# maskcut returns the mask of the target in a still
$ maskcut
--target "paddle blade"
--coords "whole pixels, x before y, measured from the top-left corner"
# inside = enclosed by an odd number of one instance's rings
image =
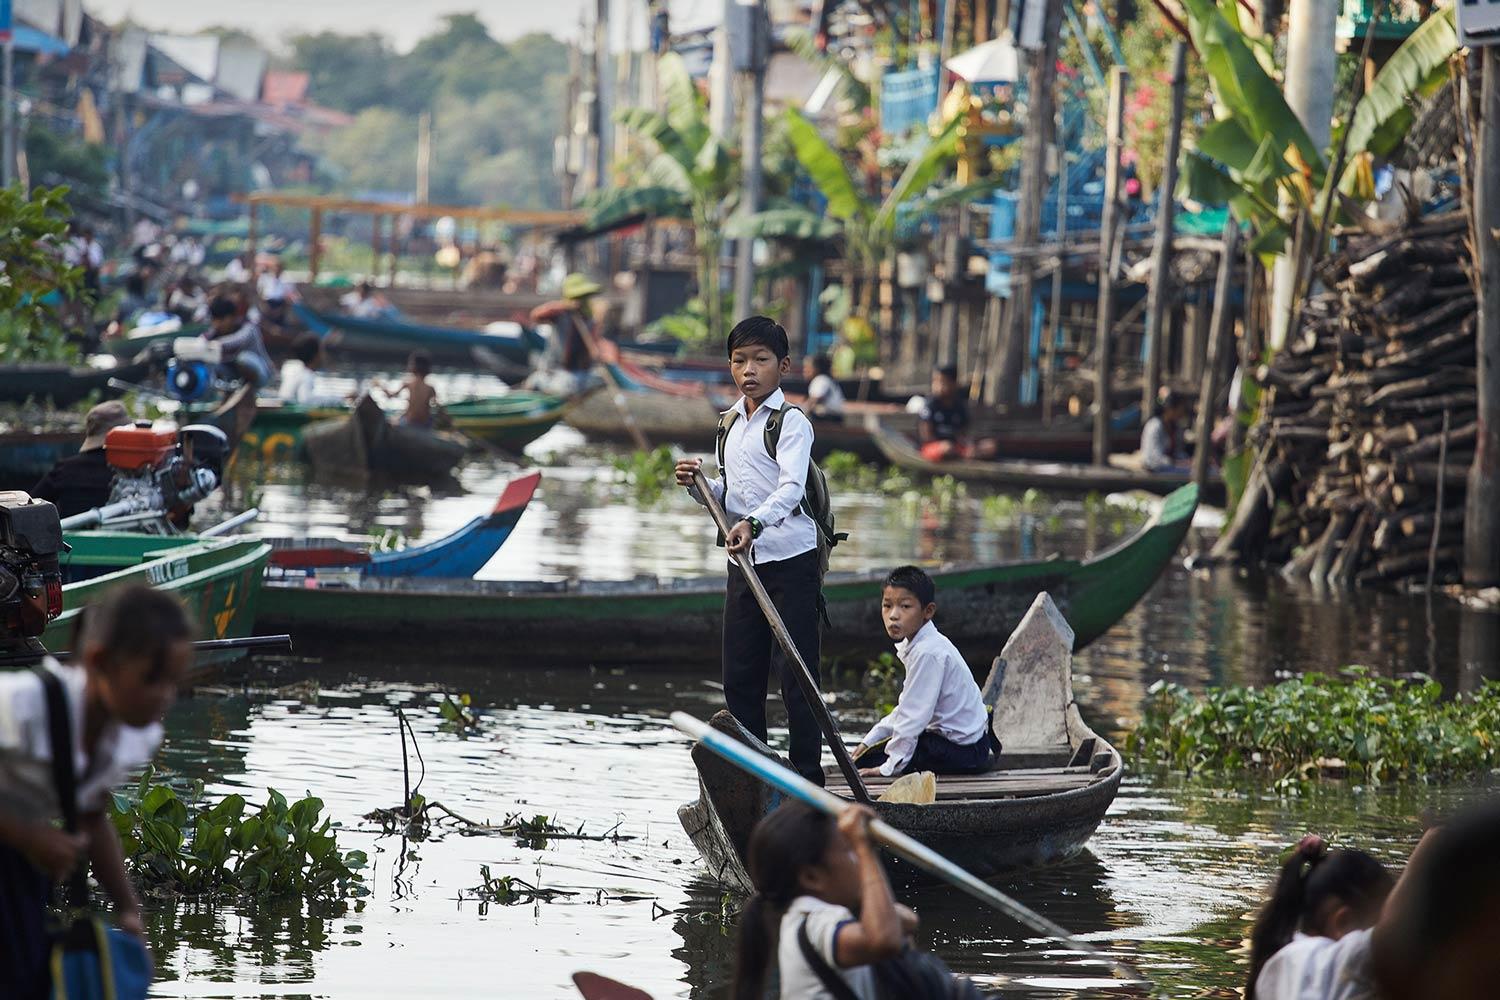
[[[651,996],[643,991],[608,978],[591,972],[575,972],[571,978],[585,1000],[652,1000]]]

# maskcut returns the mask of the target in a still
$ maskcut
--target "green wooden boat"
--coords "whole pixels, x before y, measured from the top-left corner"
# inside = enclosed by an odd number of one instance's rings
[[[109,338],[102,341],[100,347],[102,351],[121,359],[133,359],[142,352],[159,344],[168,349],[178,337],[199,337],[207,328],[207,323],[195,323],[156,332],[128,332],[125,336]]]
[[[514,453],[519,453],[528,445],[562,420],[568,403],[560,397],[517,389],[502,396],[467,399],[441,404],[452,420],[454,429]],[[256,450],[266,459],[291,457],[300,451],[303,428],[315,422],[347,418],[352,409],[342,406],[308,406],[260,400],[254,423],[242,438],[242,445]]]
[[[64,579],[62,614],[49,625],[41,640],[49,650],[72,649],[72,633],[81,609],[113,586],[141,582],[175,594],[186,604],[200,639],[242,638],[250,634],[256,623],[265,569],[271,554],[271,546],[261,540],[244,538],[200,539],[190,536],[172,537],[116,532],[78,532],[65,535],[72,550],[59,556]],[[226,658],[242,655],[231,651]]]
[[[526,582],[348,579],[318,577],[313,581],[268,579],[261,602],[263,627],[295,633],[300,648],[334,641],[344,650],[361,644],[387,652],[404,644],[411,653],[429,652],[439,636],[444,654],[481,653],[498,666],[523,666],[545,661],[595,665],[648,664],[700,669],[718,659],[724,581],[720,576],[664,582],[653,578],[616,582]],[[1129,539],[1086,560],[1065,559],[935,568],[941,628],[976,666],[986,666],[998,643],[1010,634],[1039,592],[1048,591],[1071,623],[1079,648],[1105,632],[1137,603],[1172,559],[1190,524],[1198,500],[1196,488],[1188,484],[1164,499],[1152,519]],[[831,629],[825,630],[823,652],[830,656],[868,655],[890,650],[878,621],[882,574],[834,574],[824,581]]]

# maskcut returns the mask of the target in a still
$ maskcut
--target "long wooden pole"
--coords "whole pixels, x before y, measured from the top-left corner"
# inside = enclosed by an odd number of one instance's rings
[[[1103,960],[1128,977],[1137,979],[1137,974],[1121,963],[1102,954],[1091,944],[1075,937],[1064,928],[1013,899],[990,884],[978,878],[945,857],[882,820],[876,819],[869,825],[872,838],[895,854],[1045,936]],[[736,740],[715,730],[687,713],[673,712],[670,719],[673,726],[747,772],[807,805],[833,816],[840,816],[851,804],[780,766]]]
[[[1187,42],[1180,40],[1174,44],[1171,107],[1156,221],[1155,242],[1148,296],[1146,337],[1141,409],[1143,422],[1155,407],[1160,382],[1163,332],[1170,295],[1170,269],[1174,223],[1177,168],[1185,106]]]
[[[1500,49],[1488,45],[1482,49],[1481,115],[1478,148],[1474,169],[1474,209],[1478,259],[1477,406],[1478,431],[1475,451],[1468,477],[1463,541],[1464,555],[1463,581],[1472,588],[1500,585],[1500,246],[1496,234],[1500,224]]]
[[[1228,347],[1227,343],[1232,326],[1230,299],[1231,280],[1238,251],[1238,228],[1231,213],[1226,219],[1215,289],[1210,337],[1202,378],[1195,425],[1195,447],[1192,464],[1192,479],[1201,493],[1206,487],[1210,454],[1212,450],[1211,437],[1222,362]]]
[[[1060,332],[1065,261],[1060,254],[1053,271],[1045,341],[1042,353],[1040,387],[1044,424],[1051,424],[1056,400],[1055,376],[1057,343]],[[1060,112],[1054,134],[1054,149],[1057,168],[1056,179],[1056,224],[1055,241],[1061,246],[1066,244],[1067,236],[1068,169],[1065,149],[1062,144]]]
[[[1127,70],[1119,65],[1111,67],[1108,111],[1106,173],[1101,226],[1095,347],[1095,411],[1093,442],[1093,457],[1096,465],[1107,466],[1110,448],[1112,341],[1114,317],[1114,257],[1118,220],[1125,91],[1127,79]]]
[[[852,793],[860,802],[870,802],[869,794],[827,708],[814,678],[759,577],[747,552],[741,552],[732,557],[743,575],[774,634],[789,659],[796,668],[795,678]],[[731,526],[723,507],[713,494],[703,473],[699,469],[694,476],[694,483],[721,533],[727,536]]]

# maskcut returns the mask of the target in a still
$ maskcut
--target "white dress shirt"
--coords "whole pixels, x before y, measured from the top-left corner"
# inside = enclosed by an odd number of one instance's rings
[[[888,738],[885,750],[887,758],[879,770],[886,776],[894,775],[910,761],[920,736],[929,729],[961,746],[972,745],[985,735],[988,719],[980,690],[968,666],[954,645],[929,620],[911,638],[895,644],[895,649],[907,672],[896,708],[872,728],[862,741],[868,748]]]
[[[777,952],[780,981],[780,1000],[831,1000],[831,995],[803,955],[798,938],[798,931],[805,920],[809,940],[814,950],[845,983],[859,1000],[875,1000],[879,996],[872,966],[867,965],[843,968],[836,961],[836,939],[843,928],[857,922],[852,912],[844,907],[807,894],[794,899],[785,912],[780,923]]]
[[[1293,940],[1267,960],[1254,984],[1255,1000],[1370,1000],[1375,994],[1369,967],[1371,931],[1367,929],[1349,933],[1338,939],[1295,933]]]
[[[724,468],[709,487],[725,508],[731,523],[749,515],[763,524],[762,535],[752,544],[751,557],[754,564],[786,560],[817,548],[817,530],[813,520],[799,508],[804,496],[814,434],[810,421],[799,410],[785,410],[774,460],[766,451],[764,439],[766,422],[772,411],[783,411],[786,405],[784,393],[778,388],[747,417],[744,396],[733,407],[740,414],[728,431],[724,447]],[[729,481],[727,499],[725,492],[725,475]],[[704,501],[690,490],[695,499]]]
[[[52,748],[45,691],[40,679],[30,670],[0,671],[0,811],[10,816],[41,821],[62,818],[51,769]],[[64,666],[48,656],[43,666],[61,680],[70,720],[79,810],[86,813],[104,809],[112,791],[151,759],[162,739],[163,729],[159,722],[138,728],[110,721],[101,733],[91,757],[83,750],[85,671],[82,667]]]

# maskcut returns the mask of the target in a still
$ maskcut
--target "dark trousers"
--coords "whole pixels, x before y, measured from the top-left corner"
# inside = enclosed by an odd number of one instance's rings
[[[51,886],[47,878],[17,851],[7,846],[0,846],[0,997],[33,1000],[47,995],[48,977],[47,962],[50,946],[46,925],[46,916],[51,894]]]
[[[928,771],[938,774],[965,774],[982,773],[991,767],[994,754],[998,749],[992,735],[988,732],[972,745],[960,745],[929,729],[920,735],[912,757],[898,774],[905,774]],[[862,754],[855,762],[861,768],[878,767],[886,762],[885,744],[881,743]]]
[[[767,738],[765,703],[773,665],[780,682],[780,689],[789,719],[791,763],[800,774],[822,786],[821,751],[822,738],[819,724],[795,677],[796,667],[783,652],[741,571],[731,562],[724,609],[722,651],[724,691],[728,709],[746,730],[764,742]],[[758,564],[755,569],[815,681],[819,680],[819,561],[816,549],[788,559]]]

